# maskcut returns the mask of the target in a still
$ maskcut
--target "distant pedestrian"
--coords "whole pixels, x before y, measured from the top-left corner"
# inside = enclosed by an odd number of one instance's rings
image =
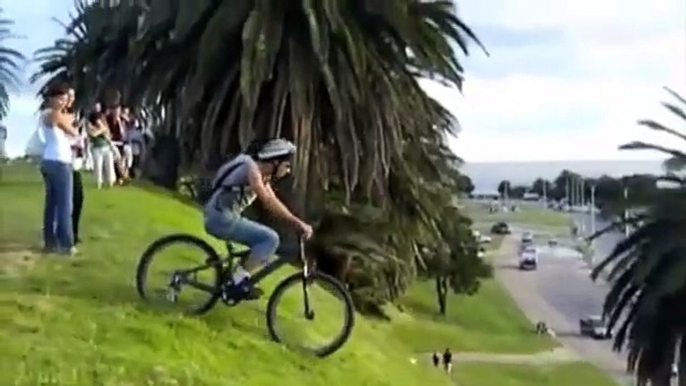
[[[440,363],[440,358],[438,352],[434,352],[432,356],[432,360],[435,367],[438,367]]]
[[[449,348],[447,348],[443,354],[443,363],[444,369],[447,373],[451,373],[452,371],[452,354]]]

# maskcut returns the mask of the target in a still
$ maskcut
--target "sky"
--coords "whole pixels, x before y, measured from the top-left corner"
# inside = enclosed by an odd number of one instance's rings
[[[639,140],[669,145],[670,138],[636,125],[638,119],[654,119],[676,128],[680,124],[659,103],[671,100],[663,85],[686,96],[686,0],[463,0],[457,2],[459,16],[477,33],[489,52],[489,57],[473,46],[469,57],[462,58],[467,73],[462,92],[427,81],[422,82],[425,89],[454,113],[460,122],[462,131],[451,144],[455,152],[468,162],[647,159],[661,157],[658,153],[638,151],[618,151],[617,147],[624,143]],[[52,18],[66,19],[73,0],[0,0],[5,16],[16,21],[15,32],[26,37],[12,44],[31,58],[37,48],[46,47],[63,34],[63,30]],[[11,98],[11,111],[5,122],[9,129],[8,150],[11,156],[20,153],[35,127],[35,86],[27,85]],[[35,70],[35,65],[27,64],[26,76]]]

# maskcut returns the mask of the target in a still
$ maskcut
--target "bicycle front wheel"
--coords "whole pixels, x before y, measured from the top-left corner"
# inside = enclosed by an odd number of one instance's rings
[[[189,314],[201,314],[210,310],[219,299],[219,289],[222,278],[222,269],[219,257],[214,249],[203,240],[195,236],[186,234],[173,234],[159,239],[149,246],[143,254],[138,265],[136,277],[137,290],[141,297],[156,306],[168,309],[173,308]]]
[[[328,275],[320,273],[313,273],[305,280],[302,273],[297,273],[283,280],[275,289],[269,300],[267,308],[267,326],[272,339],[291,348],[308,352],[320,357],[325,357],[332,354],[343,346],[350,336],[354,325],[354,306],[349,293],[343,284],[336,279]]]

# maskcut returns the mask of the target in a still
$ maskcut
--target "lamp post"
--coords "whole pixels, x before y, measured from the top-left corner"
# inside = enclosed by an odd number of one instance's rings
[[[592,234],[596,234],[596,208],[595,203],[596,185],[592,184],[590,188],[591,193],[590,202],[591,224],[591,230]]]
[[[625,237],[629,237],[629,228],[627,223],[626,222],[628,219],[628,188],[625,184],[623,191],[624,205],[625,207],[623,215],[625,223],[624,225],[624,229]]]

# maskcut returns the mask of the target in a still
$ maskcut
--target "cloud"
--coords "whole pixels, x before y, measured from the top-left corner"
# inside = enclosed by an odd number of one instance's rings
[[[686,5],[680,0],[601,0],[552,1],[538,0],[484,0],[482,1],[461,1],[458,8],[460,15],[470,23],[481,24],[495,24],[515,29],[523,29],[535,27],[559,27],[572,29],[581,34],[585,33],[584,28],[592,28],[603,27],[614,29],[618,27],[628,27],[632,29],[654,30],[666,25],[683,25],[683,17],[686,13]]]
[[[24,81],[20,91],[10,96],[10,111],[3,123],[8,127],[7,151],[10,156],[17,156],[22,154],[27,141],[37,126],[37,117],[38,101],[34,96],[38,86],[29,84],[28,78],[37,68],[37,64],[31,60],[35,51],[52,44],[54,40],[64,35],[64,29],[52,19],[67,20],[69,11],[73,8],[74,2],[70,0],[32,0],[30,5],[24,1],[9,1],[3,2],[3,16],[15,21],[11,31],[21,38],[5,42],[10,46],[22,52],[29,60],[20,76]]]
[[[7,152],[9,156],[19,156],[23,153],[26,143],[37,126],[37,114],[39,102],[33,94],[20,94],[12,97],[11,102],[11,112],[3,122],[8,127]]]
[[[428,92],[452,111],[460,120],[463,131],[453,146],[456,152],[468,161],[606,159],[643,158],[660,157],[656,153],[619,151],[616,146],[639,139],[668,145],[670,139],[636,125],[638,119],[651,118],[669,125],[681,124],[659,104],[670,97],[661,87],[668,86],[686,95],[686,3],[681,0],[657,0],[650,2],[635,0],[605,0],[601,2],[586,0],[572,2],[529,0],[491,0],[461,3],[460,14],[482,38],[491,53],[491,58],[475,53],[464,60],[467,70],[464,94],[426,81],[424,85]]]
[[[636,119],[648,118],[675,124],[660,102],[669,99],[661,86],[669,86],[686,95],[686,3],[682,0],[586,0],[568,1],[534,0],[460,0],[458,9],[461,16],[479,35],[491,53],[490,58],[475,49],[471,56],[463,59],[468,72],[463,94],[439,85],[425,82],[426,89],[454,113],[464,128],[453,148],[467,161],[604,159],[656,157],[654,153],[617,152],[617,145],[634,140],[668,142],[664,137],[636,125]],[[28,36],[19,46],[29,56],[37,49],[48,45],[64,31],[49,19],[54,15],[63,20],[72,6],[71,0],[35,0],[35,6],[27,7],[21,2],[6,2],[4,9],[7,16],[16,20],[17,33]],[[10,131],[8,146],[11,153],[20,152],[35,126],[36,102],[28,89],[11,99],[11,114],[5,121]]]

